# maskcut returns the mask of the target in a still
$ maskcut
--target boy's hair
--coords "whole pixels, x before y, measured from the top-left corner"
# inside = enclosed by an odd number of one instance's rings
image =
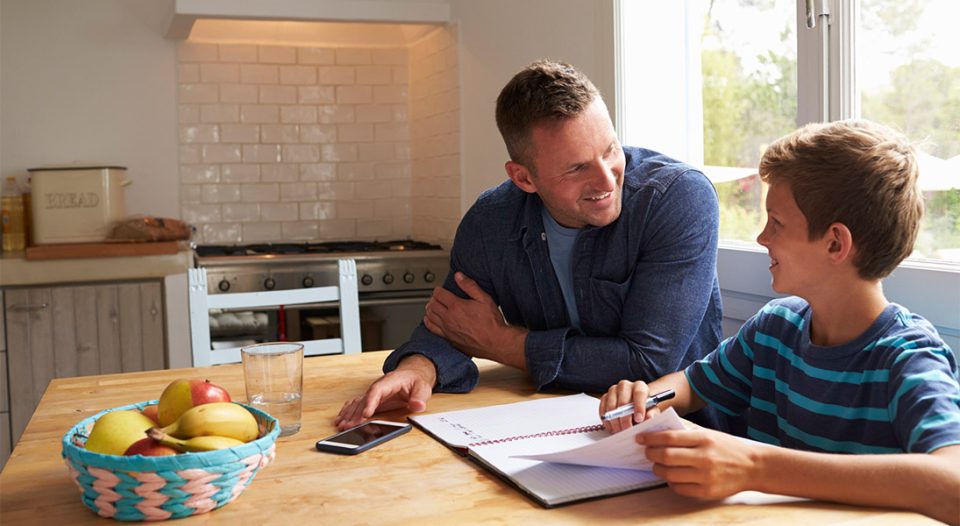
[[[866,120],[849,120],[822,124],[818,123],[809,124],[778,140],[767,148],[760,162],[759,175],[766,183],[788,183],[798,206],[808,221],[809,240],[819,239],[833,222],[843,223],[851,232],[856,250],[853,261],[861,278],[868,280],[883,278],[888,275],[912,252],[923,211],[923,200],[917,181],[919,172],[914,150],[904,136],[884,126]]]
[[[500,92],[496,106],[496,122],[512,160],[533,170],[530,136],[532,127],[544,121],[560,121],[579,115],[599,96],[599,91],[586,76],[570,65],[544,59],[532,63],[515,75]]]

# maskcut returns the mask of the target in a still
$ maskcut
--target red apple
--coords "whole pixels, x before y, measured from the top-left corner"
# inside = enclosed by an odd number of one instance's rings
[[[157,404],[153,404],[144,407],[141,411],[141,413],[149,418],[157,424],[159,424],[159,418],[158,411],[159,407]]]
[[[206,380],[198,379],[178,379],[169,384],[160,397],[158,407],[159,426],[166,427],[173,423],[187,410],[198,405],[215,402],[231,402],[231,397],[226,390]]]
[[[174,455],[179,454],[177,450],[168,446],[163,445],[148,437],[146,437],[133,443],[123,454],[127,456],[133,455],[154,456],[161,456]]]

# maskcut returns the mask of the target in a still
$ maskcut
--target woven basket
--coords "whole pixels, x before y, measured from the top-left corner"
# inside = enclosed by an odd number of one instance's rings
[[[208,512],[231,502],[250,484],[259,469],[269,464],[275,457],[275,442],[280,430],[279,422],[267,413],[245,405],[260,423],[260,438],[240,446],[215,451],[152,457],[107,455],[88,451],[83,446],[95,421],[108,412],[116,410],[139,410],[147,405],[156,404],[154,400],[106,410],[79,422],[65,434],[62,440],[62,454],[73,479],[79,487],[83,504],[100,516],[126,521],[160,520],[185,517]]]

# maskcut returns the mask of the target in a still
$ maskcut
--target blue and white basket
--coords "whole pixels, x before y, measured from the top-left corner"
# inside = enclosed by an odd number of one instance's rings
[[[260,423],[260,438],[240,446],[215,451],[152,457],[107,455],[86,450],[84,445],[95,421],[108,412],[118,410],[140,410],[147,405],[156,404],[155,400],[105,410],[81,421],[68,431],[62,439],[62,454],[73,479],[79,487],[83,504],[100,516],[126,521],[162,520],[189,516],[209,512],[235,500],[252,481],[258,471],[275,459],[275,442],[281,430],[278,421],[267,413],[245,405]]]

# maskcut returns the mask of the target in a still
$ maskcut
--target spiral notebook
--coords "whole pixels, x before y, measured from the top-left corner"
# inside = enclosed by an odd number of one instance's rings
[[[664,429],[681,429],[685,427],[672,408],[627,431],[611,435],[604,430],[598,418],[599,400],[584,394],[580,394],[472,409],[414,416],[409,418],[414,424],[442,443],[478,462],[546,508],[585,500],[617,495],[642,489],[660,486],[665,483],[653,474],[640,446],[632,438],[638,433]]]

